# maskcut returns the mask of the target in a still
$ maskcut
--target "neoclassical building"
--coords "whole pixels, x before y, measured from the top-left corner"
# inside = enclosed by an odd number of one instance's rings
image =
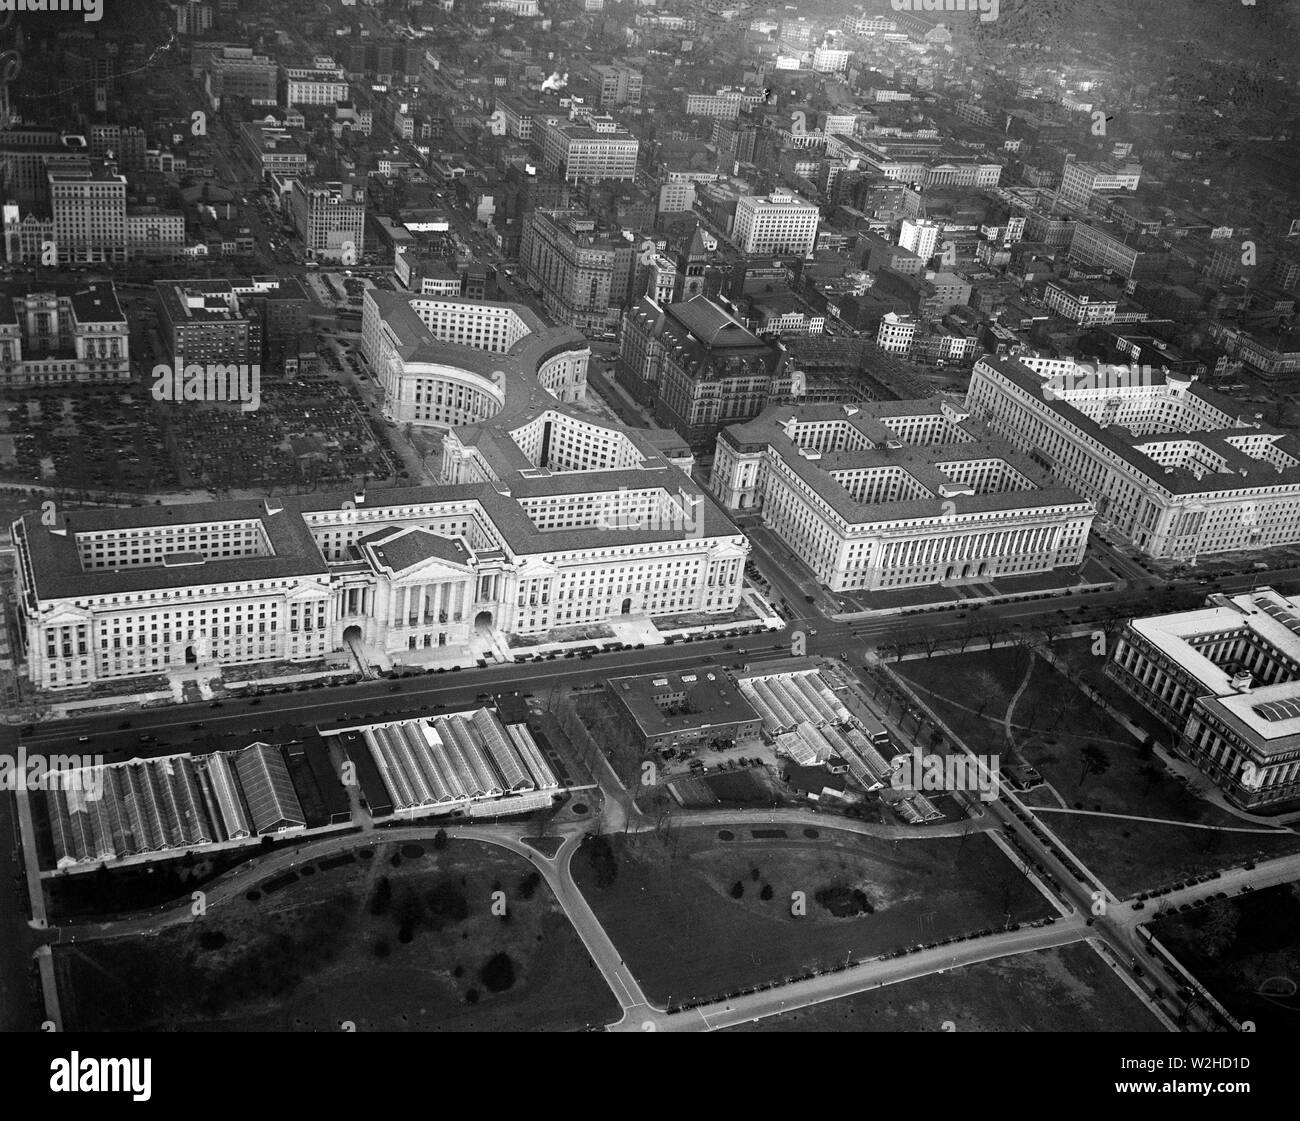
[[[519,307],[371,293],[364,322],[366,356],[381,373],[387,413],[397,420],[447,429],[442,484],[399,489],[65,513],[54,526],[31,514],[13,525],[24,652],[32,682],[53,689],[150,674],[197,662],[313,661],[351,644],[399,660],[403,652],[444,648],[466,650],[475,628],[529,635],[629,614],[730,613],[737,605],[749,543],[721,509],[690,477],[691,454],[676,435],[606,424],[576,408],[585,390],[586,346],[569,330],[547,331]],[[466,341],[435,339],[434,331]]]
[[[1266,548],[1300,541],[1300,441],[1296,436],[1231,411],[1236,404],[1190,379],[1147,367],[1083,367],[1069,360],[983,358],[974,368],[966,401],[967,409],[1055,478],[1093,502],[1099,514],[1149,556],[1190,562],[1209,554]]]
[[[1131,620],[1119,637],[1105,673],[1147,708],[1172,731],[1175,750],[1194,764],[1236,804],[1244,808],[1278,811],[1300,807],[1300,597],[1286,597],[1266,586],[1237,595],[1212,594],[1201,609]]]
[[[938,398],[853,405],[772,406],[750,422],[729,427],[718,436],[710,485],[723,506],[738,514],[760,512],[764,521],[832,591],[876,591],[937,584],[976,583],[998,577],[1042,572],[1082,563],[1094,509],[1070,489],[1052,485],[1044,471],[950,401]]]

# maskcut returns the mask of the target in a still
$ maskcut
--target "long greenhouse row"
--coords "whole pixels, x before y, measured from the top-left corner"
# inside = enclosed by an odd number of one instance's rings
[[[367,727],[364,737],[395,809],[399,811],[550,791],[559,784],[525,725],[518,724],[505,727],[485,708],[468,717],[461,715]]]
[[[799,764],[809,766],[826,763],[832,754],[840,758],[856,781],[868,790],[878,789],[889,782],[893,768],[857,726],[848,710],[825,684],[816,670],[791,673],[744,677],[738,682],[742,691],[762,717],[766,729],[782,751]]]
[[[60,779],[45,791],[56,863],[59,868],[82,863],[119,860],[126,857],[227,841],[306,825],[303,812],[280,749],[263,743],[237,750],[196,756],[184,754],[120,763],[60,773]]]
[[[763,719],[767,730],[773,737],[806,722],[818,727],[825,723],[841,723],[850,720],[850,713],[821,680],[816,671],[801,672],[760,677],[744,677],[739,680],[741,690]]]

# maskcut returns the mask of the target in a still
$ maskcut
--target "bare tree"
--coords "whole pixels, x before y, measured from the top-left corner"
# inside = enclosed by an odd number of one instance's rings
[[[944,645],[945,639],[941,632],[929,627],[913,631],[913,640],[916,645],[925,652],[927,660],[933,657],[934,653]]]
[[[1038,620],[1038,627],[1043,645],[1050,647],[1060,638],[1065,628],[1065,621],[1057,616],[1044,616]]]
[[[957,630],[950,635],[950,640],[955,646],[956,653],[964,653],[967,648],[974,640],[977,636],[977,630],[973,627],[968,625]]]
[[[986,640],[987,649],[991,650],[999,638],[1005,634],[1003,624],[995,616],[988,616],[980,620],[979,627],[979,634]]]

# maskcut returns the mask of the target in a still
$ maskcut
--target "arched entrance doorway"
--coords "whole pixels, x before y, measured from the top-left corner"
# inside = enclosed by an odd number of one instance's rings
[[[484,610],[475,615],[474,626],[477,631],[486,632],[492,630],[493,618],[491,611]]]
[[[631,613],[632,601],[630,597],[623,599],[621,610],[621,615],[628,615]]]
[[[188,646],[185,651],[185,663],[188,665],[193,665],[197,664],[197,656],[194,646]]]
[[[363,632],[359,625],[354,624],[346,627],[341,638],[345,644],[360,643],[363,641]]]

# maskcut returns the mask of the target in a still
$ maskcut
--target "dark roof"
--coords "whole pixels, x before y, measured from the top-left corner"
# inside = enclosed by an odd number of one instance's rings
[[[1231,420],[1221,428],[1138,435],[1119,425],[1102,426],[1057,394],[1048,399],[1042,390],[1049,382],[1015,359],[984,357],[980,362],[1031,396],[1093,442],[1115,454],[1168,494],[1192,494],[1300,485],[1300,438],[1289,432],[1233,414],[1237,403],[1193,380],[1186,392]],[[1202,445],[1224,461],[1224,472],[1207,472],[1199,478],[1186,467],[1165,467],[1140,450],[1140,446],[1164,441],[1190,442]],[[1228,441],[1258,432],[1270,436],[1272,444],[1298,462],[1280,470],[1270,462],[1252,457]],[[1151,370],[1154,384],[1163,384],[1170,379],[1163,371]]]
[[[381,565],[395,573],[400,573],[428,560],[436,559],[467,568],[471,563],[471,555],[461,540],[448,538],[423,528],[396,528],[363,538],[358,545],[378,560]]]

